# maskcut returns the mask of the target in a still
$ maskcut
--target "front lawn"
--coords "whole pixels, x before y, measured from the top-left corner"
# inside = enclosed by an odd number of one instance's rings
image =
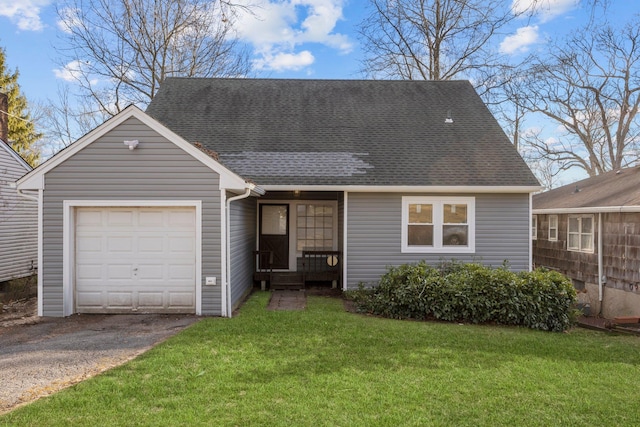
[[[263,292],[255,294],[233,319],[207,318],[128,364],[0,417],[0,425],[33,426],[71,425],[228,426],[546,426],[640,426],[640,338],[633,336],[615,336],[579,329],[563,333],[540,332],[522,328],[400,321],[346,313],[339,299],[309,297],[306,312],[265,311],[269,293]]]

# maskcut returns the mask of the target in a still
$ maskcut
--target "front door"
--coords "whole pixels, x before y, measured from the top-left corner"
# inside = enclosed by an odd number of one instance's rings
[[[259,247],[260,251],[271,251],[273,255],[272,269],[289,269],[289,206],[286,204],[260,204],[260,208]],[[260,265],[261,269],[268,267]]]

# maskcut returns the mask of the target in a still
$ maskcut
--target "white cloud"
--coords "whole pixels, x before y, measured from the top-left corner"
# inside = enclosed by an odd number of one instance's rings
[[[41,31],[44,27],[40,17],[40,13],[42,8],[50,4],[52,0],[0,0],[0,16],[8,17],[11,21],[17,25],[20,30],[37,31]]]
[[[259,58],[255,62],[263,69],[270,69],[278,71],[299,70],[313,63],[314,58],[307,43],[313,43],[327,46],[345,54],[351,52],[353,45],[346,35],[335,32],[335,28],[338,22],[343,19],[342,12],[345,0],[244,0],[252,13],[245,12],[240,14],[234,26],[239,37],[252,45]],[[304,45],[304,51],[295,52]]]
[[[308,51],[306,50],[298,53],[278,53],[274,55],[265,52],[261,58],[254,60],[254,66],[260,70],[267,69],[277,71],[284,71],[289,70],[298,71],[312,64],[315,60],[314,56]]]
[[[72,28],[73,29],[79,26],[81,22],[78,9],[68,7],[60,10],[61,19],[57,21],[57,25],[60,30],[68,34],[72,32]]]
[[[514,13],[521,13],[531,11],[540,18],[542,22],[546,22],[575,8],[579,5],[580,0],[513,0],[511,7]]]
[[[77,61],[72,61],[66,64],[64,67],[53,70],[55,77],[69,82],[74,82],[79,80],[82,74],[82,68],[84,64],[80,61],[76,60]]]
[[[527,51],[529,46],[539,41],[538,26],[526,26],[518,29],[514,35],[508,36],[501,42],[499,49],[501,53],[512,54]]]

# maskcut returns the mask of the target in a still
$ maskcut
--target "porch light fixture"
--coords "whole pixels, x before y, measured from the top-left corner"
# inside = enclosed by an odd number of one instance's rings
[[[131,151],[135,149],[139,143],[139,141],[137,140],[125,140],[123,145],[127,145]]]

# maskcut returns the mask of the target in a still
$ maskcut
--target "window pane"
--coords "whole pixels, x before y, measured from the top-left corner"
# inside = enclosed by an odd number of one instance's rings
[[[468,226],[444,225],[443,228],[443,246],[466,246],[468,239]]]
[[[583,217],[582,220],[582,233],[592,233],[593,227],[593,221],[591,217]]]
[[[553,228],[550,228],[549,231],[549,239],[552,240],[557,240],[557,229]]]
[[[433,216],[432,214],[433,210],[432,205],[428,204],[409,204],[409,223],[430,224],[433,222]]]
[[[433,246],[433,225],[408,225],[408,246]]]
[[[464,204],[444,204],[444,223],[457,224],[467,224],[467,206]]]
[[[590,233],[585,235],[581,235],[581,250],[585,251],[589,251],[593,249],[592,246],[592,242]]]
[[[568,248],[577,249],[579,248],[579,235],[577,234],[569,234],[568,239]]]
[[[324,209],[324,215],[327,216],[332,217],[333,215],[333,207],[331,206],[325,206]]]
[[[297,213],[298,217],[307,215],[306,214],[306,205],[299,204],[298,206],[297,204]]]
[[[569,218],[569,232],[572,233],[578,233],[579,231],[579,223],[578,218]]]
[[[287,206],[274,206],[262,205],[262,234],[271,235],[287,235]]]

